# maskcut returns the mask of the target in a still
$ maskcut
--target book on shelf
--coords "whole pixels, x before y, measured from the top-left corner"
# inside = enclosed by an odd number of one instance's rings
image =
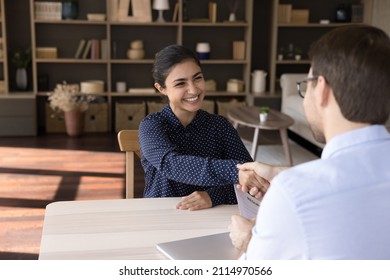
[[[87,41],[86,46],[83,52],[82,58],[85,59],[87,59],[89,54],[91,50],[92,40],[88,40],[88,43]]]
[[[82,39],[81,39],[79,43],[76,51],[75,54],[74,58],[81,58],[82,53],[86,44],[86,40]]]
[[[38,20],[61,20],[62,18],[61,14],[62,8],[62,2],[46,1],[37,2],[39,1],[34,1],[34,11],[35,19]]]
[[[91,42],[91,47],[90,58],[93,59],[99,59],[100,57],[100,41],[97,39],[92,39]]]
[[[103,39],[101,40],[100,41],[100,55],[101,59],[108,59],[108,43],[107,39]]]
[[[211,23],[216,23],[217,19],[217,4],[218,3],[210,1],[212,2],[209,2],[209,19]]]
[[[174,22],[178,21],[178,14],[179,8],[179,4],[178,1],[175,5],[172,19],[172,22]]]

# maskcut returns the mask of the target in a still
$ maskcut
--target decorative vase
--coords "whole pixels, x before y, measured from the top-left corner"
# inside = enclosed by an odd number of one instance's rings
[[[229,21],[232,22],[236,21],[236,16],[234,12],[231,12],[229,15]]]
[[[260,123],[262,123],[266,122],[268,117],[268,113],[260,113],[259,116]]]
[[[27,79],[27,72],[25,68],[18,68],[16,71],[16,86],[18,90],[23,90],[23,91],[27,89],[28,80]]]
[[[72,111],[64,112],[64,116],[67,134],[72,137],[77,137],[81,135],[83,131],[84,127],[84,117],[85,113],[78,110],[74,110],[76,111]]]
[[[78,16],[78,2],[76,1],[62,1],[62,19],[76,19]]]

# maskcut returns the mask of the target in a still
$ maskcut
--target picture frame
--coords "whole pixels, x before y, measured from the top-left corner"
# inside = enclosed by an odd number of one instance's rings
[[[112,21],[125,22],[152,22],[151,0],[111,0],[111,6],[110,4],[111,11],[110,13]]]

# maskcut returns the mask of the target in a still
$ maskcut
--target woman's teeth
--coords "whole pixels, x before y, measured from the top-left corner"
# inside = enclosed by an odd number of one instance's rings
[[[197,97],[189,98],[185,99],[185,101],[189,102],[193,102],[197,100],[199,97],[200,96],[195,96]]]

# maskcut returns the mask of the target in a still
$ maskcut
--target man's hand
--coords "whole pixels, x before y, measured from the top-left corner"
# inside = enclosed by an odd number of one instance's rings
[[[193,211],[194,210],[199,210],[209,208],[213,207],[212,206],[212,202],[210,197],[208,193],[204,191],[196,191],[191,194],[182,198],[180,202],[176,205],[176,209],[187,210]]]
[[[251,231],[253,227],[255,224],[255,219],[251,219],[251,220],[245,218],[239,215],[233,215],[231,218],[231,223],[228,228],[230,231],[230,236],[232,243],[234,247],[240,250],[241,254],[245,252],[247,249],[248,244],[252,236],[252,232]]]
[[[280,167],[269,165],[264,163],[256,162],[247,162],[249,163],[240,164],[236,165],[239,170],[239,187],[242,191],[247,192],[259,199],[263,196],[268,189],[270,185],[271,180],[280,172],[288,168],[289,167]],[[255,175],[249,175],[251,170]]]
[[[268,188],[270,184],[270,182],[256,173],[255,171],[247,169],[242,170],[240,169],[238,174],[239,180],[239,184],[237,185],[238,189],[240,189],[245,192],[249,192],[252,196],[254,196],[258,199],[260,199],[264,195]]]

